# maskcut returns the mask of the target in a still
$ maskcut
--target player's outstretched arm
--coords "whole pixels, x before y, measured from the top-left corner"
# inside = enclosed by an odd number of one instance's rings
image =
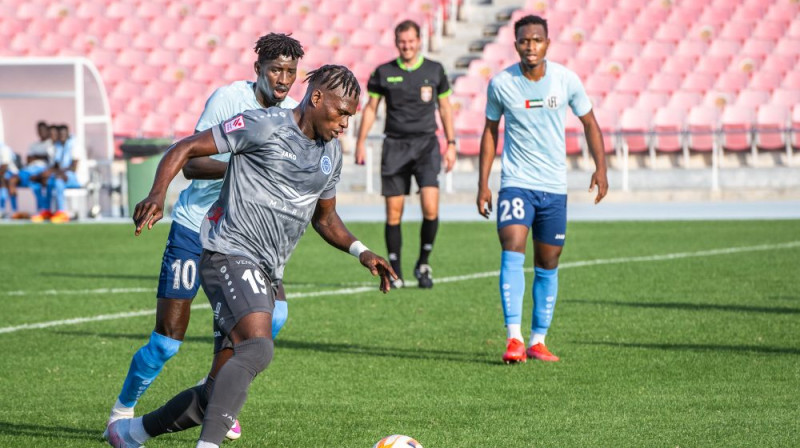
[[[365,164],[366,153],[365,142],[370,129],[374,123],[381,96],[370,96],[368,103],[365,106],[362,111],[362,118],[356,144],[355,159],[355,163],[359,165]]]
[[[478,213],[482,216],[488,219],[492,209],[492,193],[488,184],[490,171],[495,157],[498,137],[498,127],[499,121],[494,121],[487,118],[481,139],[480,146],[481,150],[479,160],[479,178],[477,200]]]
[[[186,164],[182,167],[182,172],[185,178],[192,180],[194,179],[213,180],[224,178],[228,166],[227,162],[218,161],[209,157],[199,157],[188,160]]]
[[[163,216],[163,207],[166,193],[168,186],[189,158],[212,155],[218,152],[210,129],[183,139],[171,146],[163,157],[158,166],[153,184],[147,197],[136,205],[132,216],[135,224],[135,235],[139,235],[145,226],[150,230]]]
[[[595,200],[595,204],[599,203],[606,195],[608,190],[607,169],[605,154],[604,144],[600,128],[591,109],[586,115],[579,117],[583,125],[586,140],[596,166],[596,169],[591,178],[589,192],[593,191],[596,185],[598,189]]]
[[[380,290],[385,293],[391,289],[391,281],[397,279],[397,275],[386,260],[368,249],[353,236],[342,221],[335,209],[336,197],[328,199],[319,199],[311,223],[313,227],[327,243],[339,249],[350,253],[358,258],[361,264],[367,268],[375,276],[380,276]]]

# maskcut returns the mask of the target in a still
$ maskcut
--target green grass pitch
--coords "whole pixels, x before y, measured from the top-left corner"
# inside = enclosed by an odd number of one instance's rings
[[[497,284],[500,252],[493,223],[443,223],[431,262],[438,284],[429,292],[412,287],[380,295],[376,281],[350,256],[329,247],[310,229],[287,266],[290,317],[278,340],[272,365],[255,380],[240,418],[244,436],[228,447],[369,447],[386,435],[397,433],[413,436],[427,448],[478,447],[800,447],[800,221],[772,221],[571,223],[561,264],[559,300],[547,344],[563,361],[506,366],[500,362],[505,338]],[[168,224],[163,224],[135,239],[132,225],[0,226],[0,345],[0,447],[102,447],[101,432],[133,353],[144,343],[153,326],[154,292]],[[206,307],[195,308],[185,344],[139,403],[137,414],[152,410],[205,375],[211,361],[211,311]],[[419,223],[404,224],[404,270],[409,278],[417,255]],[[367,245],[383,253],[383,225],[362,223],[349,226]],[[194,447],[198,429],[154,439],[147,447]],[[528,295],[524,306],[523,333],[529,324],[531,302]],[[208,305],[202,293],[195,304]]]

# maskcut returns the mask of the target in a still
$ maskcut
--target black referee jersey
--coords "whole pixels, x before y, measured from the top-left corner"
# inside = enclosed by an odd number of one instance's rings
[[[395,138],[411,137],[435,133],[437,128],[435,113],[438,98],[448,96],[452,91],[443,66],[439,63],[420,56],[419,62],[412,66],[405,66],[399,58],[381,65],[372,73],[367,85],[368,94],[372,97],[385,96],[387,105],[387,117],[384,131],[387,136]]]

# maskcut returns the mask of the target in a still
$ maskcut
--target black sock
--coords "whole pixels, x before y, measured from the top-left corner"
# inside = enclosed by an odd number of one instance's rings
[[[199,385],[183,391],[171,399],[162,407],[143,416],[142,422],[145,430],[152,438],[165,433],[182,431],[202,424],[204,415],[208,400],[206,385]]]
[[[420,236],[420,253],[417,265],[424,264],[428,264],[429,257],[432,250],[438,228],[439,220],[437,218],[433,220],[423,219]]]
[[[400,224],[396,225],[385,224],[385,238],[389,260],[393,269],[399,278],[403,278],[402,274],[401,261],[402,233]]]

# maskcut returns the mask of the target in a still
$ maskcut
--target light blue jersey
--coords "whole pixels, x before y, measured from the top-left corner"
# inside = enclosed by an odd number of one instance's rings
[[[253,82],[241,80],[217,89],[209,98],[195,128],[197,132],[203,131],[221,123],[239,113],[249,110],[263,108],[256,98]],[[199,233],[202,222],[209,208],[217,199],[221,190],[223,180],[202,180],[198,179],[192,181],[190,185],[181,192],[173,210],[172,217],[175,222],[194,231]],[[292,109],[299,104],[289,96],[276,106],[286,109]],[[231,153],[210,156],[216,160],[228,162]]]
[[[591,111],[592,105],[577,75],[562,65],[547,60],[545,77],[536,82],[525,78],[518,62],[491,78],[487,93],[486,117],[493,121],[499,121],[501,116],[505,116],[504,142],[502,160],[501,188],[514,187],[560,194],[567,194],[565,132],[566,106],[569,105],[573,113],[580,118]]]

